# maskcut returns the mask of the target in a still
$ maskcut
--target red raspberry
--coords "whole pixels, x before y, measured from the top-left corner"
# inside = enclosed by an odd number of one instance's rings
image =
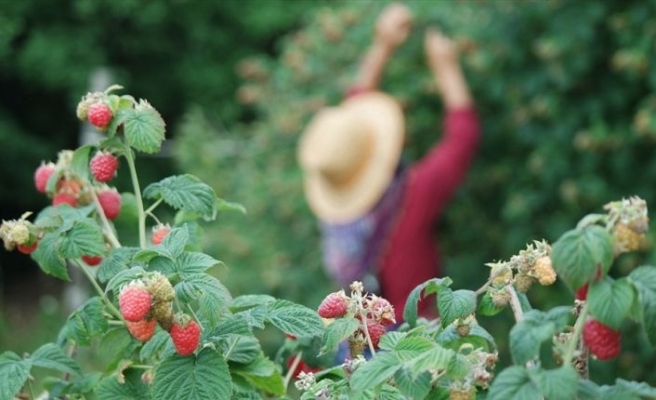
[[[584,301],[587,299],[587,295],[589,286],[590,285],[586,284],[585,285],[578,289],[578,290],[575,295],[575,297],[577,300]]]
[[[35,172],[34,177],[35,186],[37,190],[42,193],[45,193],[46,191],[47,184],[50,178],[55,171],[55,165],[52,163],[42,163]]]
[[[186,356],[194,353],[200,341],[200,329],[195,320],[189,320],[186,322],[183,320],[175,320],[171,328],[170,334],[178,355]]]
[[[92,256],[84,255],[80,258],[89,266],[95,266],[99,265],[102,261],[102,257],[100,256]]]
[[[90,123],[98,128],[105,128],[111,121],[113,114],[110,108],[106,103],[102,102],[98,102],[90,105],[87,111],[87,118]]]
[[[57,206],[61,204],[68,204],[72,207],[76,207],[77,203],[77,201],[76,197],[70,194],[66,193],[58,193],[53,197],[52,204],[53,206]]]
[[[309,366],[304,360],[300,360],[297,365],[295,369],[292,373],[292,378],[297,378],[301,372],[308,373],[317,373],[323,370],[321,368],[313,367]],[[291,356],[293,357],[289,357],[286,364],[288,369],[291,369],[295,359],[295,357]]]
[[[396,323],[395,315],[393,306],[389,302],[389,301],[381,297],[374,296],[371,302],[370,308],[373,315],[375,319],[379,322],[384,325],[392,325]]]
[[[126,326],[131,335],[141,342],[146,342],[152,338],[156,329],[157,323],[156,319],[149,320],[145,319],[140,321],[134,322],[130,321],[126,321]]]
[[[153,232],[151,238],[152,243],[156,245],[159,245],[168,234],[171,230],[171,227],[167,224],[158,224],[153,228]]]
[[[150,294],[142,283],[138,281],[129,284],[129,285],[122,289],[119,295],[119,304],[121,313],[126,321],[137,322],[145,318],[151,309],[152,299]]]
[[[115,219],[119,215],[121,207],[121,196],[116,189],[106,189],[98,193],[98,199],[106,217],[111,220]]]
[[[81,191],[81,187],[80,183],[74,180],[70,179],[61,179],[56,186],[56,193],[63,193],[71,195],[77,197]]]
[[[607,360],[612,359],[618,356],[620,352],[621,332],[616,331],[604,324],[594,319],[590,319],[586,323],[583,330],[583,341],[590,351],[591,354],[599,360]]]
[[[381,337],[386,331],[385,326],[379,323],[371,321],[367,323],[367,329],[373,345],[375,349],[378,349],[379,342]],[[363,333],[364,336],[364,332]]]
[[[90,170],[94,178],[99,182],[106,182],[114,178],[118,165],[118,159],[113,154],[104,151],[100,151],[90,160]]]
[[[23,254],[28,255],[35,251],[38,246],[38,241],[35,241],[31,244],[18,244],[17,247],[18,251],[22,253]]]
[[[318,314],[323,318],[336,318],[341,317],[345,315],[348,309],[348,302],[346,297],[343,291],[340,291],[329,294],[321,303],[318,308]]]

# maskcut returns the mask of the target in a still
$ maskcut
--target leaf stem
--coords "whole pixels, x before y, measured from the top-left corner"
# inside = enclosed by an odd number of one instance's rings
[[[583,328],[585,324],[588,312],[588,303],[586,302],[584,303],[574,327],[572,334],[567,344],[566,350],[562,361],[569,364],[574,356]]]
[[[240,340],[240,337],[237,337],[237,338],[234,342],[226,352],[223,357],[225,361],[226,360],[227,361],[229,356],[236,346]]]
[[[106,237],[114,248],[120,248],[121,245],[114,233],[114,232],[104,212],[96,192],[92,188],[91,195],[98,212],[98,214],[103,224],[104,229],[104,233]]]
[[[302,351],[299,351],[295,356],[288,370],[284,380],[284,388],[287,388],[291,380],[293,374],[296,369],[300,363],[300,362],[302,358]]]
[[[133,188],[136,199],[138,211],[138,218],[139,238],[140,246],[142,249],[146,247],[146,243],[145,222],[146,214],[144,211],[144,207],[138,177],[136,172],[135,163],[132,150],[128,145],[125,145],[125,156],[130,172],[131,179],[133,184]]]
[[[516,291],[513,285],[508,285],[504,288],[510,295],[510,303],[513,314],[516,322],[520,322],[524,319],[524,315],[523,310]]]
[[[77,261],[76,260],[77,265],[83,272],[88,279],[107,307],[115,316],[122,320],[122,316],[120,312],[112,303],[108,298],[103,290],[99,285],[95,279],[90,273],[86,267]]]

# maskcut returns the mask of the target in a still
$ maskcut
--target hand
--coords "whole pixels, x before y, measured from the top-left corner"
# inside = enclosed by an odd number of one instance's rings
[[[437,29],[430,29],[426,32],[425,39],[425,49],[428,63],[437,83],[438,89],[441,94],[444,103],[447,108],[454,109],[470,106],[473,102],[463,73],[459,63],[457,50],[454,42],[441,34]]]
[[[458,66],[458,56],[455,44],[452,40],[444,36],[441,32],[434,28],[430,28],[425,35],[425,50],[428,63],[432,71],[435,73],[451,66]]]
[[[375,28],[375,40],[389,49],[394,49],[405,41],[409,35],[412,25],[412,16],[408,7],[400,3],[392,3],[386,7],[378,18]]]

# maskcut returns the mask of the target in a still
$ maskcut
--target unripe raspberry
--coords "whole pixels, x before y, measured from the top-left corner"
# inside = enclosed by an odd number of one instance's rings
[[[618,356],[620,352],[621,332],[616,331],[604,324],[594,319],[590,319],[586,323],[583,330],[583,339],[584,343],[589,350],[591,354],[599,360],[609,360]]]
[[[160,273],[156,272],[146,280],[146,287],[153,299],[153,302],[158,303],[169,303],[175,299],[175,291],[173,287],[167,277]]]
[[[468,389],[459,389],[451,388],[449,394],[449,400],[474,400],[476,397],[475,392],[473,387],[472,387]]]
[[[126,321],[136,322],[145,318],[151,310],[152,298],[141,281],[134,281],[122,289],[119,295],[119,304],[121,313]]]
[[[515,277],[515,286],[519,292],[524,293],[526,293],[530,288],[535,281],[536,279],[526,274],[527,273],[519,272]]]
[[[318,307],[318,314],[323,318],[336,318],[341,317],[345,315],[348,309],[348,299],[345,294],[343,290],[332,293],[327,296]]]
[[[87,110],[87,118],[90,123],[98,128],[102,129],[106,127],[111,122],[113,115],[112,111],[108,104],[101,102],[90,104]]]
[[[101,190],[97,195],[102,209],[106,217],[111,220],[117,218],[120,212],[121,208],[121,196],[116,189],[112,188],[110,189]]]
[[[171,228],[169,224],[161,224],[161,223],[153,227],[153,232],[151,238],[151,242],[155,245],[159,245],[169,233],[171,230]]]
[[[536,260],[532,273],[541,285],[546,286],[553,284],[555,281],[557,276],[555,271],[552,266],[552,262],[550,256],[542,256]]]
[[[493,305],[498,308],[502,308],[508,305],[510,301],[511,297],[510,293],[504,289],[498,290],[491,290],[490,295]]]
[[[107,182],[114,178],[118,165],[118,158],[109,152],[101,151],[94,155],[89,164],[90,170],[94,178],[99,182]]]
[[[156,320],[149,320],[145,319],[136,322],[126,321],[126,326],[131,335],[141,342],[146,342],[151,339],[155,332],[157,324]]]
[[[87,265],[92,267],[95,266],[99,265],[102,261],[103,258],[100,256],[93,256],[83,255],[81,258]]]
[[[77,205],[77,201],[76,197],[70,194],[66,193],[59,193],[54,196],[52,200],[52,204],[53,206],[57,206],[61,204],[68,204],[72,207],[76,207]]]
[[[635,231],[627,225],[622,223],[617,223],[613,229],[613,243],[615,256],[622,253],[634,251],[639,249],[641,240],[644,235]]]
[[[47,185],[48,181],[55,171],[56,167],[53,163],[49,162],[50,163],[43,163],[39,166],[35,172],[34,176],[34,180],[35,186],[38,191],[42,193],[46,193]]]
[[[171,307],[171,303],[154,303],[151,308],[150,314],[160,325],[166,332],[170,331],[173,323],[174,315]]]
[[[512,279],[513,274],[511,268],[504,266],[497,266],[499,267],[492,268],[490,272],[490,276],[495,278],[492,279],[492,284],[496,286],[503,286]]]
[[[34,241],[33,243],[29,244],[18,244],[17,247],[18,251],[22,253],[23,254],[28,255],[35,251],[38,246],[38,241]]]
[[[186,316],[179,316],[175,318],[172,326],[170,332],[171,337],[178,354],[185,356],[193,354],[198,346],[200,339],[200,328],[196,322]]]
[[[374,295],[369,303],[368,308],[371,312],[375,320],[380,323],[387,326],[392,325],[396,323],[395,314],[393,306],[386,299]]]
[[[464,323],[462,324],[458,324],[456,327],[456,333],[461,337],[465,337],[470,334],[470,329],[471,329],[469,324]]]

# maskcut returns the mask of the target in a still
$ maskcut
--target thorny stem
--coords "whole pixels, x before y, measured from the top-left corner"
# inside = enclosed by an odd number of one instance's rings
[[[103,224],[104,229],[104,233],[106,237],[114,248],[120,248],[121,245],[114,233],[112,228],[107,218],[106,217],[97,195],[95,191],[91,189],[91,195],[92,197],[98,212],[98,214]]]
[[[146,243],[145,222],[146,214],[144,208],[138,177],[136,172],[135,163],[131,148],[126,145],[125,156],[130,172],[131,179],[133,184],[133,188],[136,199],[138,211],[139,242],[141,248],[146,248]]]
[[[122,316],[120,312],[109,300],[103,290],[99,285],[95,279],[90,273],[85,266],[78,262],[77,263],[78,267],[81,269],[108,308],[114,315],[120,319],[122,319]]]
[[[300,351],[300,352],[296,354],[289,368],[284,380],[284,388],[287,388],[294,372],[298,366],[302,358],[302,351]]]
[[[566,350],[563,359],[564,362],[569,364],[574,356],[577,346],[580,337],[587,317],[588,309],[588,303],[586,302],[584,303],[574,327],[572,334],[567,344]]]

